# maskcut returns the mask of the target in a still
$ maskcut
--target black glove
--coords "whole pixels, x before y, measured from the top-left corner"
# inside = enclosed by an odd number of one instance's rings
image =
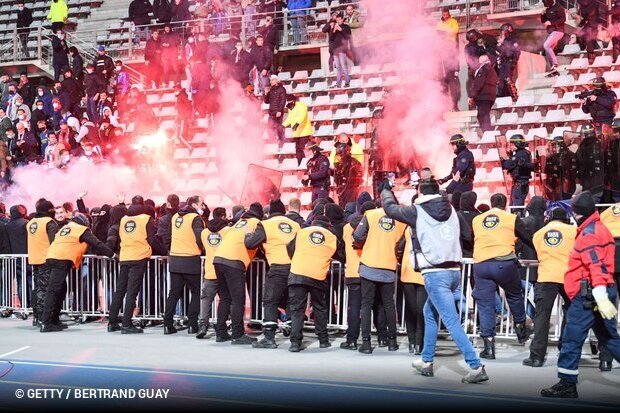
[[[446,181],[447,183],[447,179],[446,178],[442,178],[442,179],[437,180],[438,184],[441,185],[445,183]]]
[[[391,191],[393,187],[393,186],[390,180],[386,178],[386,179],[382,180],[384,181],[380,184],[379,189],[379,193],[383,192],[383,190],[387,190]]]
[[[296,131],[299,126],[298,122],[297,124],[296,122],[293,126],[292,124],[292,130],[295,131]]]

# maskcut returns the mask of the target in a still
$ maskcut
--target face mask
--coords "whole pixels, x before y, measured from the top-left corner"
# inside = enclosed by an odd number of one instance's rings
[[[11,95],[13,95],[17,92],[13,91],[9,91],[10,96]]]
[[[37,105],[37,109],[39,110],[43,110],[43,105]]]
[[[53,103],[53,108],[56,110],[60,108],[60,105],[55,103],[54,105]]]
[[[70,161],[70,156],[68,155],[66,155],[61,158],[62,162],[66,163]]]
[[[7,135],[7,137],[10,141],[11,140],[16,136],[14,135]]]
[[[39,96],[43,96],[44,94],[44,92],[43,91],[39,91],[38,94]]]
[[[25,120],[26,116],[25,118],[25,115],[20,115],[17,117],[21,120]]]
[[[236,50],[241,51],[242,50],[242,46],[236,46]]]
[[[24,7],[20,6],[18,8],[19,11],[23,11]]]
[[[44,127],[40,127],[37,129],[42,132],[46,130],[46,128]]]
[[[117,72],[120,72],[122,68],[121,66],[116,66],[115,69]]]
[[[197,210],[198,215],[202,215],[204,214],[204,210],[200,208],[198,209]]]

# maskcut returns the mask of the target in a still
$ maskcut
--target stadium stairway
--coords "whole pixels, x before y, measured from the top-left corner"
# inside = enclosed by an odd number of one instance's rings
[[[328,88],[335,78],[335,73],[325,74],[320,68],[312,71],[281,72],[279,76],[288,92],[294,92],[301,95],[300,99],[308,104],[316,138],[321,137],[323,151],[328,155],[333,147],[335,135],[344,131],[365,148],[370,147],[370,138],[374,130],[373,113],[382,107],[383,92],[397,81],[393,65],[387,64],[382,66],[353,67],[351,71],[352,80],[349,88],[335,89]],[[193,136],[187,136],[189,147],[179,139],[175,139],[175,151],[174,156],[180,166],[188,172],[190,178],[183,188],[178,189],[179,195],[189,195],[195,192],[204,193],[208,205],[232,205],[232,200],[222,195],[218,188],[218,170],[216,162],[217,153],[213,140],[219,138],[212,135],[207,119],[198,119]],[[256,142],[256,148],[263,148],[262,156],[257,156],[257,163],[262,162],[262,166],[284,172],[281,186],[282,200],[286,202],[293,197],[299,197],[305,210],[310,208],[311,189],[301,185],[300,180],[306,169],[305,159],[299,167],[295,158],[295,142],[291,137],[291,129],[286,129],[286,141],[280,149],[267,130],[267,104],[262,104],[264,129],[262,142]],[[169,136],[175,135],[175,99],[173,91],[169,90],[146,90],[147,103],[152,106],[161,123],[161,129],[167,130]],[[128,124],[128,130],[133,130],[133,124]]]

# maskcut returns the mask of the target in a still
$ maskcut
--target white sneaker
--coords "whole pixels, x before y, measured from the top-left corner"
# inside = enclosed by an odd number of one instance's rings
[[[470,369],[467,375],[462,378],[462,383],[479,383],[484,382],[490,380],[484,368],[484,364],[475,369]]]
[[[431,377],[433,377],[434,374],[433,369],[433,363],[429,362],[426,362],[421,359],[417,359],[419,360],[415,360],[412,364],[412,367],[418,371],[422,376]]]

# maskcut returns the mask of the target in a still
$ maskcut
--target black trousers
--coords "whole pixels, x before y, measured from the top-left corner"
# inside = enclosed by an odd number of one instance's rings
[[[278,117],[276,117],[276,113],[272,114],[270,112],[269,117],[269,123],[274,131],[279,142],[281,143],[284,141],[285,137],[285,130],[283,125],[282,124],[282,116]]]
[[[312,309],[315,321],[315,332],[318,337],[320,342],[328,342],[327,322],[328,320],[327,297],[327,291],[316,287],[302,284],[288,285],[289,301],[289,306],[291,313],[291,318],[292,324],[290,338],[291,343],[296,343],[301,344],[303,337],[304,316],[307,303],[308,295],[311,297]]]
[[[49,266],[45,263],[40,265],[33,265],[34,288],[32,294],[32,305],[34,317],[40,317],[44,310],[45,296],[48,288],[51,270]]]
[[[267,272],[263,288],[263,333],[266,339],[274,339],[277,327],[278,309],[283,298],[288,292],[288,276],[290,272],[290,265],[272,265]]]
[[[614,358],[611,352],[604,345],[600,345],[599,350],[600,351],[599,356],[599,360],[602,361],[612,362]],[[620,292],[620,272],[616,272],[614,275],[616,286],[617,287],[619,292]]]
[[[191,293],[191,297],[188,310],[188,320],[189,326],[197,328],[198,324],[198,318],[200,307],[200,274],[190,274],[170,272],[170,290],[165,304],[164,321],[164,325],[172,327],[174,315],[177,303],[183,294],[183,288],[187,287]]]
[[[550,319],[556,297],[560,295],[564,301],[563,310],[565,314],[570,302],[564,291],[563,284],[559,283],[545,282],[535,283],[534,290],[535,311],[534,326],[534,336],[530,345],[530,357],[535,359],[544,360],[547,352],[549,331],[550,327]],[[564,330],[565,318],[563,318],[561,329],[562,333]]]
[[[57,31],[62,30],[64,27],[64,22],[52,22],[51,29],[52,33],[57,33]]]
[[[425,287],[422,285],[410,283],[402,283],[405,299],[405,320],[409,344],[413,344],[421,346],[423,345],[424,333],[424,318],[423,309],[428,297]]]
[[[309,140],[310,139],[309,135],[304,137],[300,137],[295,139],[295,144],[296,158],[298,162],[298,165],[301,165],[301,163],[305,156],[304,149],[306,144]]]
[[[244,324],[243,319],[245,308],[246,288],[245,284],[246,278],[246,272],[229,266],[215,263],[214,265],[218,281],[220,301],[217,310],[216,336],[220,336],[224,335],[227,329],[226,323],[229,317],[231,318],[232,338],[235,339],[244,336]]]
[[[372,281],[361,277],[361,291],[362,295],[361,314],[362,339],[370,339],[371,335],[371,311],[375,303],[375,299],[377,295],[381,300],[383,306],[386,319],[387,331],[388,338],[396,338],[397,333],[396,326],[396,311],[394,298],[395,284],[392,282],[385,283]]]
[[[147,259],[139,261],[135,261],[131,263],[121,263],[116,288],[114,292],[110,307],[109,320],[110,323],[118,323],[119,312],[124,298],[125,300],[123,311],[122,326],[127,327],[132,326],[132,318],[138,293],[142,287],[143,278],[146,272]]]
[[[72,267],[71,262],[64,265],[60,264],[56,266],[51,267],[48,287],[45,296],[43,310],[40,316],[41,323],[45,325],[58,323],[63,299],[67,289],[66,279]]]
[[[360,335],[361,319],[361,313],[362,297],[361,284],[357,283],[358,284],[347,284],[348,295],[347,318],[348,325],[346,337],[347,341],[357,341]],[[379,338],[387,337],[387,332],[385,312],[379,296],[376,295],[372,311],[374,324]]]
[[[202,286],[200,300],[200,312],[199,325],[208,327],[212,313],[212,308],[213,302],[217,293],[219,289],[218,287],[219,283],[218,283],[217,279],[213,280],[209,279],[204,279],[202,282]]]
[[[27,42],[28,44],[29,31],[23,32],[23,31],[18,34],[18,35],[20,39],[21,47],[21,53],[23,57],[29,58],[30,55],[28,49]]]
[[[493,130],[490,118],[491,109],[493,105],[494,101],[478,101],[478,99],[475,103],[477,108],[477,117],[480,128],[483,132]]]

